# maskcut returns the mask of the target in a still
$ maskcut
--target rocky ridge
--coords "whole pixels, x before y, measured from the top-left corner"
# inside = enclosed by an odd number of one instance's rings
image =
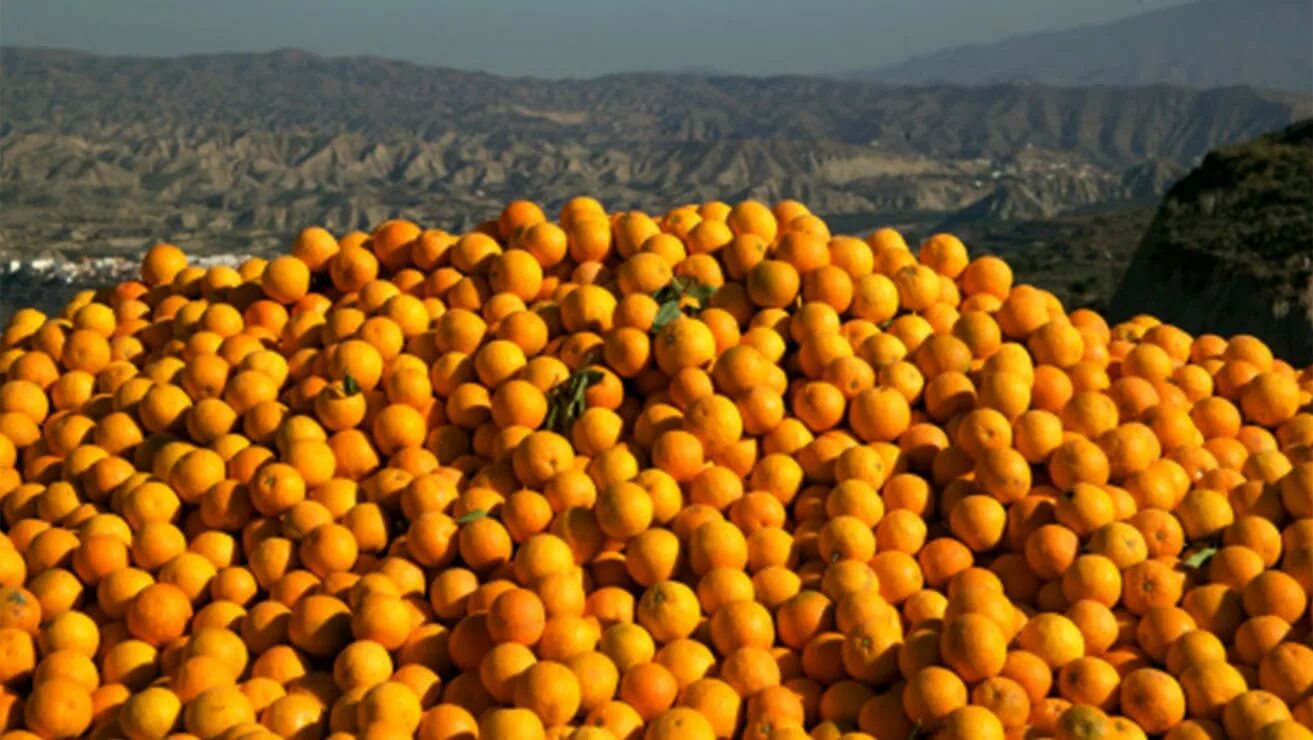
[[[1247,333],[1263,337],[1278,355],[1299,366],[1313,362],[1313,120],[1306,120],[1276,133],[1214,152],[1168,192],[1111,301],[1113,321],[1138,313],[1148,313],[1196,332],[1208,331],[1224,335]]]
[[[962,210],[963,218],[1018,219],[1053,216],[1094,205],[1152,198],[1210,148],[1286,125],[1313,106],[1309,98],[1242,88],[1201,91],[1172,88],[1063,88],[1032,85],[894,87],[871,83],[791,77],[755,78],[638,74],[560,81],[516,79],[367,58],[331,59],[294,51],[155,59],[108,57],[48,50],[2,49],[0,58],[0,252],[26,254],[45,249],[104,252],[138,250],[148,239],[169,237],[201,251],[262,251],[283,243],[297,227],[314,221],[342,231],[400,215],[452,229],[468,225],[510,198],[531,196],[551,208],[578,192],[596,193],[611,207],[654,207],[707,198],[800,198],[827,216],[849,216],[856,226],[934,224]]]

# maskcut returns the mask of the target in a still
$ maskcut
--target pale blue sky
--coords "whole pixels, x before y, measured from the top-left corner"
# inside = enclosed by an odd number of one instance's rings
[[[0,44],[73,48],[103,53],[160,56],[200,53],[298,48],[330,56],[366,54],[509,75],[588,76],[621,71],[711,67],[740,74],[821,73],[875,67],[947,46],[996,40],[1010,35],[1096,23],[1179,4],[1182,0],[695,0],[429,0],[0,0]]]

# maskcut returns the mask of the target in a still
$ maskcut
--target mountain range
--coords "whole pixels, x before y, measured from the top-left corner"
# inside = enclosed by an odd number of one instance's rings
[[[1211,148],[1288,125],[1313,111],[1310,97],[1243,87],[1197,90],[1175,87],[1062,87],[1034,84],[899,86],[820,78],[633,74],[564,82],[511,78],[369,58],[325,58],[298,51],[161,58],[106,57],[67,51],[3,48],[0,62],[0,251],[138,249],[148,239],[169,237],[198,249],[271,249],[307,222],[346,231],[400,215],[452,229],[478,222],[510,198],[531,197],[551,207],[580,192],[596,195],[612,208],[662,209],[687,200],[795,197],[857,229],[888,223],[934,225],[946,220],[1015,220],[1047,217],[1109,203],[1152,200]]]
[[[889,67],[850,73],[847,77],[897,84],[957,83],[978,85],[1027,80],[1048,84],[1071,85],[1117,85],[1169,84],[1205,88],[1243,84],[1308,93],[1313,89],[1313,0],[1200,0],[1103,24],[1013,37],[992,43],[963,46],[916,56]]]

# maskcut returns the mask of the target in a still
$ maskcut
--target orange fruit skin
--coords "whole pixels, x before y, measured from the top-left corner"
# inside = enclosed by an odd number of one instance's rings
[[[184,249],[159,243],[144,253],[138,278],[78,295],[56,316],[20,309],[0,335],[0,726],[10,737],[317,736],[487,738],[941,737],[1299,737],[1313,718],[1313,650],[1306,643],[1313,575],[1313,369],[1291,367],[1256,336],[1193,335],[1145,315],[1114,324],[1017,279],[1009,265],[941,232],[912,245],[895,228],[844,236],[797,200],[681,203],[664,213],[616,212],[583,194],[554,209],[517,199],[462,234],[394,217],[365,232],[303,228],[282,253],[232,266],[190,266]]]

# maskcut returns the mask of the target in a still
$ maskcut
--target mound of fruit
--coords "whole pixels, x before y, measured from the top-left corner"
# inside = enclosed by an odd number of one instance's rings
[[[942,233],[911,250],[895,230],[837,237],[799,202],[686,205],[655,218],[637,211],[610,214],[586,196],[569,201],[554,222],[525,200],[462,236],[391,220],[369,234],[303,230],[286,257],[198,269],[169,244],[148,250],[139,279],[75,298],[58,318],[20,310],[0,340],[0,720],[9,738],[540,738],[688,740],[707,738],[1308,738],[1313,717],[1309,600],[1313,579],[1313,380],[1252,337],[1193,336],[1146,316],[1112,328],[1089,310],[1068,311],[1047,291],[1014,283],[1008,266]]]

